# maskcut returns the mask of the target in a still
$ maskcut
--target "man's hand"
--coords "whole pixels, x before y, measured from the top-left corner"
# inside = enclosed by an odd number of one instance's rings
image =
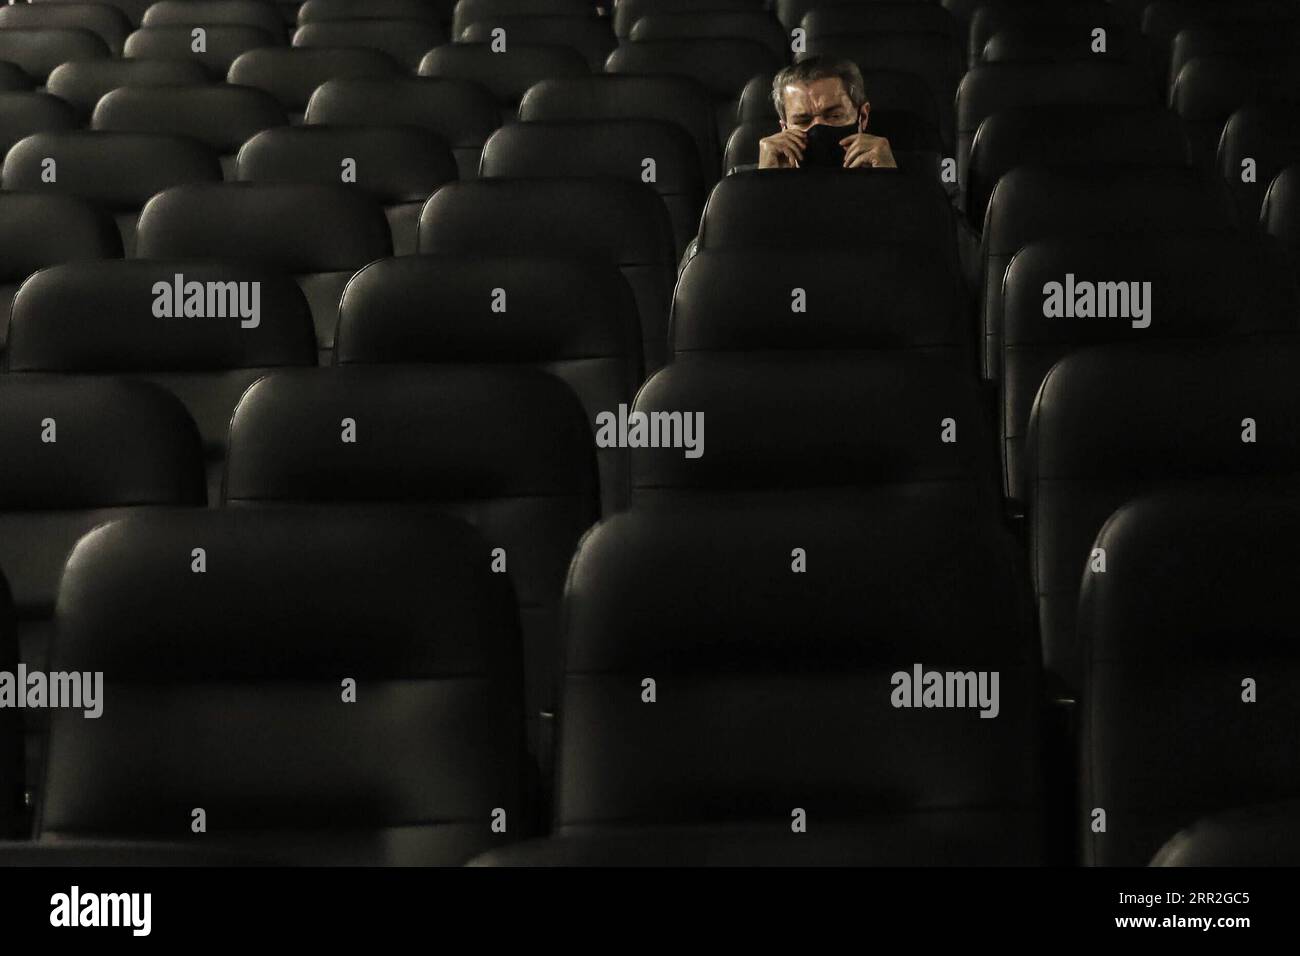
[[[807,132],[794,129],[787,129],[759,141],[759,168],[797,168],[802,160],[807,141]]]
[[[886,138],[866,133],[858,133],[842,139],[839,144],[845,148],[844,168],[858,168],[867,166],[881,168],[896,168],[897,164],[893,155],[889,142]]]

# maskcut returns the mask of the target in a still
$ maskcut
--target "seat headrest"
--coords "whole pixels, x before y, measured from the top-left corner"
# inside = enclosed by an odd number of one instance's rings
[[[119,87],[108,92],[98,101],[91,119],[93,129],[150,132],[170,132],[194,138],[222,154],[234,154],[246,140],[263,129],[287,125],[287,113],[270,94],[260,89],[222,84],[199,86]]]
[[[208,83],[208,74],[199,63],[190,60],[168,59],[164,60],[114,59],[68,62],[56,67],[51,73],[45,86],[49,91],[87,113],[92,111],[102,96],[117,89]]]
[[[110,48],[100,36],[89,30],[81,28],[29,28],[9,27],[0,30],[0,59],[14,64],[39,83],[44,83],[51,71],[61,64],[73,60],[106,59],[112,55]]]
[[[476,82],[490,91],[500,104],[517,104],[528,88],[541,79],[559,76],[583,76],[591,73],[586,60],[576,49],[560,45],[509,43],[505,52],[495,52],[490,43],[458,43],[443,44],[430,50],[419,63],[419,76],[451,78]]]
[[[286,48],[264,47],[250,50],[239,55],[231,65],[227,77],[227,83],[258,87],[271,93],[287,110],[296,111],[304,109],[314,89],[326,80],[337,78],[399,76],[403,71],[397,61],[379,51],[359,48]]]
[[[780,57],[764,44],[754,40],[721,38],[650,40],[622,44],[609,55],[606,64],[607,73],[668,74],[694,78],[707,88],[714,97],[729,100],[737,98],[747,82],[756,74],[774,72],[782,66]]]
[[[431,129],[451,147],[457,149],[479,147],[500,124],[500,112],[494,99],[485,88],[472,81],[433,77],[401,77],[380,79],[363,78],[328,80],[313,93],[306,111],[306,122],[312,124],[369,125],[409,125]]]
[[[1049,105],[1086,104],[1094,106],[1158,106],[1159,98],[1150,79],[1138,66],[1107,61],[1061,63],[996,63],[975,65],[966,72],[959,86],[956,101],[957,132],[971,136],[986,117],[998,111],[1035,104]]]
[[[121,257],[122,248],[120,235],[111,218],[84,200],[65,194],[0,192],[0,282],[18,282],[52,262]]]

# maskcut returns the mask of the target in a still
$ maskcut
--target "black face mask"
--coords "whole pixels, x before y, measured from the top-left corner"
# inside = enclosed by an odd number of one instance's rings
[[[807,144],[800,164],[801,168],[842,168],[846,151],[839,144],[842,139],[859,132],[857,123],[844,126],[831,126],[824,124],[815,124],[807,130]]]

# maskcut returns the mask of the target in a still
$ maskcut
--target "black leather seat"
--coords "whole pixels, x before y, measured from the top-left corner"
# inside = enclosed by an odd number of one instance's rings
[[[56,191],[92,201],[114,215],[127,256],[135,255],[138,221],[143,207],[156,193],[181,184],[219,183],[222,171],[216,155],[196,141],[166,134],[75,130],[32,134],[13,146],[7,154],[0,177],[4,190]]]
[[[1099,27],[1106,31],[1108,45],[1124,28],[1123,15],[1105,0],[1066,0],[1047,4],[1027,2],[1002,2],[982,3],[973,10],[969,21],[966,52],[969,65],[974,66],[986,61],[990,42],[1000,35],[1026,28],[1077,32],[1080,39],[1077,59],[1086,59],[1094,55],[1090,49],[1091,31]]]
[[[1235,809],[1201,819],[1171,837],[1157,853],[1149,865],[1156,867],[1219,866],[1248,867],[1271,866],[1295,866],[1300,864],[1300,801],[1289,801],[1284,803]]]
[[[636,23],[642,17],[657,14],[716,12],[750,12],[764,9],[765,0],[620,0],[614,7],[612,16],[614,32],[621,41],[627,39]]]
[[[617,45],[608,20],[595,16],[593,8],[589,4],[582,15],[556,15],[508,14],[478,19],[465,25],[455,38],[458,42],[473,43],[490,43],[499,38],[506,44],[507,52],[512,42],[533,45],[548,45],[564,47],[579,53],[593,73],[601,71],[608,56]]]
[[[1236,202],[1243,226],[1253,227],[1260,222],[1260,214],[1266,192],[1276,175],[1288,166],[1300,161],[1300,102],[1289,104],[1259,104],[1242,107],[1227,120],[1219,143],[1218,168]],[[1244,174],[1246,160],[1253,161],[1253,175],[1248,182]]]
[[[421,61],[418,71],[420,76],[473,82],[487,89],[496,100],[500,124],[514,121],[521,100],[531,86],[548,78],[589,76],[590,69],[581,54],[570,48],[546,44],[508,43],[504,52],[494,52],[490,43],[448,43],[430,50]]]
[[[285,37],[284,22],[274,4],[265,0],[155,0],[144,13],[141,24],[146,27],[179,25],[183,26],[240,25],[256,27],[281,40]]]
[[[1244,58],[1225,56],[1198,56],[1186,63],[1179,72],[1170,94],[1170,105],[1184,120],[1198,165],[1211,170],[1216,169],[1217,150],[1224,127],[1230,116],[1241,107],[1254,104],[1295,102],[1300,96],[1300,52],[1277,54],[1263,53]],[[1238,177],[1242,174],[1239,168],[1233,174]]]
[[[1300,518],[1296,495],[1296,434],[1264,436],[1284,426],[1261,416],[1261,445],[1236,447],[1269,458],[1284,449],[1290,471],[1273,493],[1224,481],[1221,487],[1131,499],[1107,519],[1093,546],[1106,551],[1107,573],[1083,574],[1078,633],[1085,655],[1081,832],[1087,864],[1143,865],[1178,831],[1205,817],[1240,807],[1300,799],[1300,748],[1292,731],[1300,717],[1300,702],[1288,691],[1300,676],[1300,665],[1291,638],[1297,623],[1294,583],[1300,562],[1295,545]],[[1273,852],[1295,857],[1295,821],[1279,830]],[[1270,376],[1269,386],[1293,393],[1295,383]],[[1095,807],[1105,809],[1105,831],[1093,824]],[[1295,412],[1286,408],[1287,425],[1295,425]],[[1257,823],[1253,852],[1260,852]],[[1234,386],[1232,400],[1246,397]]]
[[[77,128],[79,117],[76,109],[61,97],[46,92],[6,91],[0,93],[0,151],[6,153],[16,143],[27,136],[38,132],[71,130]]]
[[[362,127],[307,125],[264,130],[248,140],[238,154],[235,176],[236,180],[261,183],[304,183],[335,184],[343,180],[346,163],[351,162],[351,178],[345,182],[382,205],[389,223],[394,254],[410,255],[416,250],[419,216],[425,201],[441,185],[457,178],[457,163],[448,146],[430,130],[396,126],[374,126]]]
[[[571,179],[543,181],[495,179],[445,185],[430,198],[420,218],[420,253],[475,256],[560,255],[586,258],[618,267],[633,289],[641,327],[643,355],[647,373],[663,365],[667,350],[667,329],[676,265],[671,223],[663,203],[644,185],[610,181]]]
[[[448,25],[455,0],[307,0],[298,8],[297,19],[298,24],[360,18],[397,19],[409,18],[426,19]]]
[[[161,839],[212,850],[274,854],[316,864],[456,864],[488,848],[530,833],[530,809],[524,787],[518,622],[508,580],[489,571],[485,541],[462,522],[444,516],[359,515],[308,509],[289,512],[202,511],[139,516],[101,526],[79,542],[60,585],[52,663],[58,669],[112,674],[112,691],[98,720],[84,720],[80,711],[52,711],[46,789],[37,820],[38,839]]]
[[[266,376],[246,393],[233,415],[223,501],[230,506],[263,506],[271,503],[346,506],[370,514],[392,509],[403,513],[450,512],[480,527],[486,540],[473,567],[493,568],[514,584],[523,631],[528,723],[533,753],[546,768],[550,725],[558,654],[558,606],[569,561],[579,537],[599,516],[599,489],[592,434],[580,401],[566,383],[533,368],[346,367],[308,371],[277,371]],[[355,423],[355,444],[340,440],[348,421]]]
[[[226,77],[228,83],[260,88],[271,94],[289,112],[291,120],[300,120],[310,98],[316,88],[330,79],[355,78],[385,78],[399,76],[402,72],[401,64],[379,51],[354,48],[316,49],[297,47],[265,47],[244,52],[232,63]]]
[[[332,48],[355,47],[377,50],[388,55],[398,62],[408,71],[413,72],[429,50],[447,41],[446,33],[437,23],[426,18],[387,19],[371,18],[356,18],[307,23],[298,27],[291,40],[293,47],[314,48]]]
[[[88,30],[100,38],[114,55],[120,55],[126,37],[131,31],[131,24],[125,15],[115,7],[102,3],[61,2],[57,3],[24,3],[0,8],[0,30],[15,29],[75,29]]]
[[[773,14],[756,7],[740,11],[701,11],[649,13],[638,17],[627,38],[630,42],[699,38],[740,39],[761,43],[782,60],[790,59],[791,39]]]
[[[341,302],[335,364],[535,365],[566,381],[582,401],[594,434],[597,415],[631,403],[643,378],[640,329],[633,292],[615,266],[606,263],[542,256],[466,256],[444,255],[381,260],[362,269],[348,285]],[[629,493],[628,459],[625,448],[597,449],[603,510],[607,514],[626,506]],[[493,307],[499,289],[500,307]]]
[[[22,70],[38,85],[42,85],[54,68],[67,61],[108,58],[112,55],[108,46],[95,32],[80,28],[0,28],[0,60],[11,62]]]
[[[371,198],[345,185],[236,183],[177,187],[155,196],[141,214],[138,256],[144,259],[184,259],[203,258],[247,260],[295,277],[306,296],[311,309],[319,349],[326,360],[333,347],[339,298],[351,275],[370,262],[392,254],[389,225],[381,207]]]
[[[1280,240],[1287,248],[1290,253],[1295,274],[1300,277],[1300,162],[1280,172],[1273,181],[1266,196],[1261,214],[1261,222],[1266,232]]]
[[[452,35],[457,38],[470,24],[483,20],[490,20],[512,16],[580,16],[592,14],[592,7],[588,0],[464,0],[456,5],[453,18]]]
[[[190,60],[199,63],[211,78],[218,81],[225,78],[233,63],[243,54],[250,51],[284,46],[282,37],[253,26],[234,24],[216,24],[192,26],[173,25],[144,27],[133,32],[127,39],[125,46],[125,56],[129,58]],[[198,48],[199,36],[202,40],[202,49]]]
[[[44,269],[25,282],[14,300],[7,368],[11,374],[36,372],[95,378],[117,374],[149,380],[172,392],[185,404],[203,439],[210,503],[218,502],[228,425],[241,393],[271,367],[316,365],[315,337],[307,302],[293,279],[256,265],[202,261],[109,260],[102,262],[73,262]],[[173,292],[177,275],[183,283],[221,283],[220,301],[210,299],[203,309],[215,308],[217,315],[178,311]],[[248,298],[241,299],[249,318],[228,295],[237,289],[229,284],[257,285],[255,317]],[[166,286],[162,298],[154,290],[159,281]],[[156,306],[165,297],[164,316]]]
[[[1300,343],[1294,337],[1260,338],[1254,340],[1110,346],[1076,352],[1060,360],[1047,375],[1035,401],[1024,453],[1030,522],[1030,560],[1038,598],[1045,664],[1071,688],[1078,688],[1083,657],[1075,631],[1079,587],[1094,563],[1093,541],[1111,513],[1127,501],[1149,492],[1219,482],[1246,496],[1255,484],[1270,481],[1293,482],[1300,469],[1300,408],[1293,398],[1300,367]],[[1147,858],[1169,833],[1163,833],[1146,852]]]
[[[88,118],[103,95],[122,87],[143,87],[203,84],[208,81],[208,74],[200,64],[184,60],[96,59],[85,61],[73,61],[62,64],[54,69],[47,80],[46,89],[75,107],[81,117]]]

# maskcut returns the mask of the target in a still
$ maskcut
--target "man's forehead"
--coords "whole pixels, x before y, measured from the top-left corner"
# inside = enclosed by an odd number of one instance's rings
[[[826,77],[806,83],[792,82],[783,86],[783,95],[787,112],[818,112],[830,106],[839,104],[847,95],[847,91],[842,80],[837,77]]]

